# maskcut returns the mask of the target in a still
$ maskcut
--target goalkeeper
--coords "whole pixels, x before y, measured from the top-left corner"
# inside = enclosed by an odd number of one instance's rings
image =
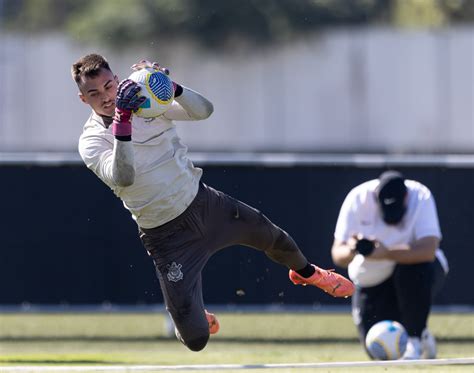
[[[291,237],[259,211],[201,182],[202,170],[194,166],[187,156],[187,148],[178,136],[174,121],[204,120],[212,114],[214,105],[200,94],[175,82],[174,102],[166,113],[150,121],[132,115],[144,101],[138,94],[140,87],[129,79],[119,82],[104,57],[92,53],[79,59],[72,67],[72,76],[79,89],[79,98],[93,109],[79,140],[79,152],[84,162],[122,201],[138,225],[141,241],[154,262],[167,309],[174,323],[177,337],[191,350],[198,351],[205,347],[210,334],[217,332],[219,326],[215,316],[205,310],[203,302],[201,272],[208,259],[220,249],[233,245],[241,244],[262,251],[271,259],[287,267],[293,284],[314,285],[336,297],[352,296],[353,284],[342,276],[310,264]],[[135,70],[151,67],[159,69],[159,64],[142,61],[131,67]]]

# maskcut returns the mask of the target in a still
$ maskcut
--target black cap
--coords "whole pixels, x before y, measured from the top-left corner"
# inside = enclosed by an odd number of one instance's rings
[[[386,171],[379,176],[379,184],[376,189],[378,203],[381,209],[384,221],[388,224],[397,224],[401,221],[406,210],[405,202],[405,198],[407,194],[407,188],[405,184],[405,177],[400,172],[394,171]]]

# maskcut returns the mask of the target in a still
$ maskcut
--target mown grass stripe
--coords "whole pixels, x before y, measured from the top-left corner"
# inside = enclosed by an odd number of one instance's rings
[[[25,366],[13,366],[0,368],[2,372],[28,372],[33,371],[37,372],[50,371],[60,372],[83,371],[176,371],[183,370],[187,371],[198,370],[208,370],[212,371],[233,370],[272,369],[293,369],[300,368],[305,369],[309,368],[313,369],[322,368],[342,368],[403,366],[422,366],[445,365],[474,365],[474,357],[467,358],[419,360],[369,361],[340,362],[318,363],[298,363],[276,364],[256,364],[252,365],[238,364],[192,365],[128,365],[106,366]]]

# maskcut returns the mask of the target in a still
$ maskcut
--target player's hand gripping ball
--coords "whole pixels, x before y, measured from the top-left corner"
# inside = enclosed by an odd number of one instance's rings
[[[137,95],[141,89],[138,84],[128,79],[125,79],[118,84],[117,90],[117,94],[115,102],[116,104],[116,108],[122,111],[126,111],[131,112],[136,110],[143,104],[146,99]]]
[[[171,107],[174,97],[174,90],[173,83],[169,77],[161,70],[151,67],[145,67],[133,72],[128,78],[136,83],[141,87],[141,91],[137,94],[146,98],[144,102],[135,112],[138,117],[149,118],[154,118],[163,114]]]

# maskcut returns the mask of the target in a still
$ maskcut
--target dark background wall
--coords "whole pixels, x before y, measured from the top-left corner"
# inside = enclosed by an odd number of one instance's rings
[[[151,261],[139,242],[136,225],[114,194],[82,165],[52,167],[28,166],[1,166],[0,194],[3,198],[1,219],[2,235],[0,254],[0,304],[8,305],[26,302],[34,304],[91,304],[109,302],[116,304],[147,304],[162,303],[162,298]],[[341,203],[349,190],[359,183],[378,176],[383,167],[358,168],[353,166],[299,166],[293,167],[225,166],[204,166],[204,182],[262,210],[267,216],[291,234],[311,261],[323,267],[334,268],[329,255],[333,231]],[[347,300],[335,299],[314,288],[295,287],[288,280],[286,269],[272,262],[262,254],[246,247],[232,247],[217,253],[209,262],[203,274],[205,302],[209,303],[230,304],[347,304]],[[444,238],[442,244],[450,262],[451,271],[444,289],[436,304],[474,304],[474,295],[458,284],[470,284],[474,251],[471,246],[474,216],[474,169],[468,168],[419,167],[398,167],[407,177],[419,180],[431,189],[436,199]]]

